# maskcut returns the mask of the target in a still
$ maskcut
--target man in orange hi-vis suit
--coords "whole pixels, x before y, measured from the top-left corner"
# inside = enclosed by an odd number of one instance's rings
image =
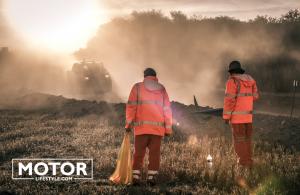
[[[133,185],[140,185],[141,171],[146,150],[147,147],[149,151],[149,161],[147,178],[147,182],[151,185],[155,185],[160,163],[160,149],[162,137],[166,135],[170,135],[172,132],[172,112],[170,107],[170,103],[168,95],[163,85],[158,82],[155,70],[151,68],[147,68],[144,72],[144,81],[135,84],[131,90],[126,108],[126,124],[125,128],[127,132],[134,128],[134,144],[133,167]]]
[[[232,127],[233,140],[235,151],[239,159],[238,161],[241,166],[251,167],[253,162],[252,159],[252,153],[251,142],[252,134],[253,102],[259,98],[256,82],[250,75],[244,74],[245,71],[241,68],[241,64],[237,60],[230,63],[228,72],[231,74],[226,84],[226,88],[224,102],[223,118],[227,124],[230,123]]]

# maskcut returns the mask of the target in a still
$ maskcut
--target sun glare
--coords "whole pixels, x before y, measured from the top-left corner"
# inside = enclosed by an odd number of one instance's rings
[[[60,52],[72,52],[81,47],[84,47],[87,42],[96,32],[100,25],[108,19],[104,15],[98,0],[39,0],[5,0],[5,15],[8,21],[15,31],[27,41],[30,46],[52,50]]]

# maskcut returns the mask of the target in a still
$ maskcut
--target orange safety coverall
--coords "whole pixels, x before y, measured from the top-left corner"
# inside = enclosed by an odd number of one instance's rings
[[[168,95],[163,85],[159,83],[157,78],[153,76],[146,76],[143,82],[136,83],[131,90],[126,108],[126,123],[125,128],[133,128],[135,137],[135,147],[133,163],[133,178],[139,179],[140,172],[147,147],[149,150],[149,158],[148,175],[153,175],[158,173],[160,157],[160,150],[161,140],[164,135],[172,133],[172,112]]]
[[[229,78],[226,84],[226,88],[224,102],[223,119],[229,120],[231,124],[233,133],[233,140],[235,151],[239,158],[239,162],[241,165],[250,166],[252,165],[252,153],[251,142],[252,132],[253,110],[253,102],[259,98],[257,86],[255,81],[250,75],[244,74],[232,74]]]

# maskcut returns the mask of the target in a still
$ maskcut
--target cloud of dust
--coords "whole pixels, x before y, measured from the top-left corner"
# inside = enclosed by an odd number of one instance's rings
[[[18,50],[10,50],[10,48],[3,47],[0,52],[0,92],[1,96],[16,95],[22,95],[23,93],[38,92],[42,92],[54,94],[61,94],[63,89],[62,83],[65,83],[64,68],[62,67],[60,62],[56,62],[55,60],[48,56],[43,54],[20,49]]]
[[[224,82],[227,76],[227,68],[230,61],[239,59],[247,70],[253,67],[250,63],[272,58],[281,54],[285,49],[282,43],[284,32],[267,27],[263,24],[239,21],[228,17],[206,18],[188,17],[180,12],[171,12],[169,18],[158,11],[147,11],[145,12],[133,12],[130,16],[118,17],[101,26],[96,34],[88,43],[86,47],[78,50],[75,54],[78,61],[85,59],[103,62],[105,67],[109,72],[113,81],[113,95],[107,96],[109,100],[116,96],[122,99],[114,98],[118,101],[126,101],[129,92],[134,83],[143,80],[143,70],[147,67],[152,67],[157,70],[159,80],[166,88],[169,93],[170,99],[188,104],[193,103],[193,95],[196,95],[199,105],[221,106],[218,96],[220,91],[224,92]],[[0,13],[0,45],[14,48],[12,52],[3,49],[0,54],[0,96],[4,94],[21,93],[21,91],[36,91],[71,97],[68,93],[68,87],[75,88],[66,79],[66,62],[44,51],[31,51],[22,47],[22,43],[6,24]],[[292,51],[288,52],[294,59],[299,59],[299,53]],[[72,66],[69,60],[67,66]]]
[[[11,27],[4,13],[5,12],[4,1],[0,0],[0,105],[8,104],[15,99],[24,95],[37,92],[47,93],[57,95],[63,95],[68,96],[69,94],[70,88],[74,88],[77,86],[71,86],[67,77],[67,70],[70,70],[75,60],[73,56],[67,56],[64,54],[56,53],[46,50],[42,47],[37,50],[37,49],[33,47],[16,31]]]
[[[180,101],[187,104],[192,103],[194,93],[201,105],[215,105],[219,103],[216,93],[219,90],[224,90],[224,80],[227,76],[227,68],[230,61],[237,59],[244,61],[262,56],[266,58],[279,54],[282,50],[281,43],[281,32],[275,32],[257,25],[253,25],[226,17],[222,17],[211,19],[188,18],[180,12],[171,12],[171,18],[164,16],[161,12],[155,11],[150,11],[146,12],[133,12],[130,17],[116,18],[110,22],[100,27],[96,36],[88,43],[86,48],[81,49],[76,53],[77,59],[89,58],[101,60],[112,74],[117,84],[116,89],[125,102],[130,89],[134,83],[143,80],[143,69],[147,67],[152,67],[157,70],[159,80],[164,84],[172,100]]]

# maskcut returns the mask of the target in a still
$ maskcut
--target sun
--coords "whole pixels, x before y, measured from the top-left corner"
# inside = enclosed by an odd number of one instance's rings
[[[30,46],[57,51],[62,52],[72,52],[81,47],[84,47],[88,40],[94,35],[101,24],[106,22],[107,18],[105,17],[104,12],[101,8],[100,1],[94,0],[25,0],[7,0],[4,2],[5,16],[9,23],[16,32],[25,39],[25,40]]]

